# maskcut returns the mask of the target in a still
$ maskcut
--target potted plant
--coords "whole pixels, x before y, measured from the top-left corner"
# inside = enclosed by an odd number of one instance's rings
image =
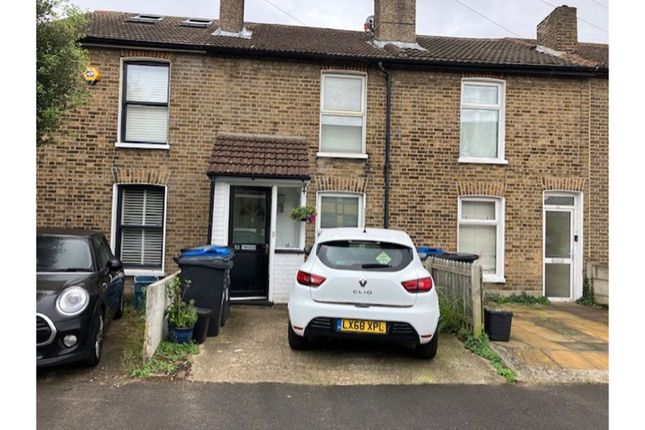
[[[177,276],[168,283],[167,289],[169,300],[169,304],[166,310],[166,314],[168,318],[169,334],[170,339],[178,343],[187,343],[192,337],[193,328],[198,319],[197,311],[194,305],[194,299],[187,302],[183,300],[186,289],[190,286],[190,281],[184,280]]]
[[[306,206],[297,207],[291,210],[290,214],[290,218],[294,220],[305,222],[309,224],[315,223],[316,217],[317,216],[315,207],[306,205]]]

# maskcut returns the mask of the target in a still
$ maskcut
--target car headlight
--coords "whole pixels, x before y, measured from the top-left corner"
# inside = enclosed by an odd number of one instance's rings
[[[57,298],[56,305],[58,312],[66,316],[72,316],[81,313],[87,306],[89,302],[89,295],[85,289],[79,286],[73,286],[65,289]]]

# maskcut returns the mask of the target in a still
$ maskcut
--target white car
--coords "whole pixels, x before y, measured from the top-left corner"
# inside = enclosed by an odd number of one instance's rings
[[[421,261],[426,256],[418,254],[410,237],[402,231],[382,229],[335,228],[323,230],[310,251],[308,259],[298,270],[288,304],[289,321],[288,338],[290,347],[295,350],[307,348],[312,338],[325,337],[358,338],[375,339],[415,344],[417,355],[423,358],[434,358],[438,344],[438,325],[440,313],[437,294],[432,277]]]

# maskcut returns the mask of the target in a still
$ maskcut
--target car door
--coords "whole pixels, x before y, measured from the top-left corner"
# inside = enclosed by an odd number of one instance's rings
[[[119,267],[114,267],[110,266],[109,273],[109,277],[110,281],[108,290],[111,295],[111,297],[115,297],[114,306],[115,313],[120,309],[121,302],[125,293],[124,289],[125,277],[121,264]],[[108,257],[110,261],[115,261],[117,259],[112,252],[108,243],[104,236],[101,236],[102,247],[103,251]]]
[[[118,310],[120,302],[120,297],[121,289],[117,279],[115,280],[116,275],[114,269],[109,264],[112,257],[111,253],[105,242],[104,238],[97,236],[93,236],[92,242],[95,252],[98,269],[99,283],[108,311],[106,316],[109,318]]]

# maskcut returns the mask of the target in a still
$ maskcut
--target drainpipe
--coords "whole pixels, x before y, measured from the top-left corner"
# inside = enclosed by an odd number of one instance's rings
[[[208,236],[207,244],[211,245],[212,241],[212,228],[213,222],[214,202],[215,180],[215,176],[210,176],[210,192],[209,213]]]
[[[378,66],[385,76],[386,82],[386,116],[385,147],[384,178],[384,212],[383,225],[386,230],[389,226],[389,203],[390,181],[390,154],[391,150],[390,137],[391,109],[391,75],[383,66],[382,62],[378,62]]]

